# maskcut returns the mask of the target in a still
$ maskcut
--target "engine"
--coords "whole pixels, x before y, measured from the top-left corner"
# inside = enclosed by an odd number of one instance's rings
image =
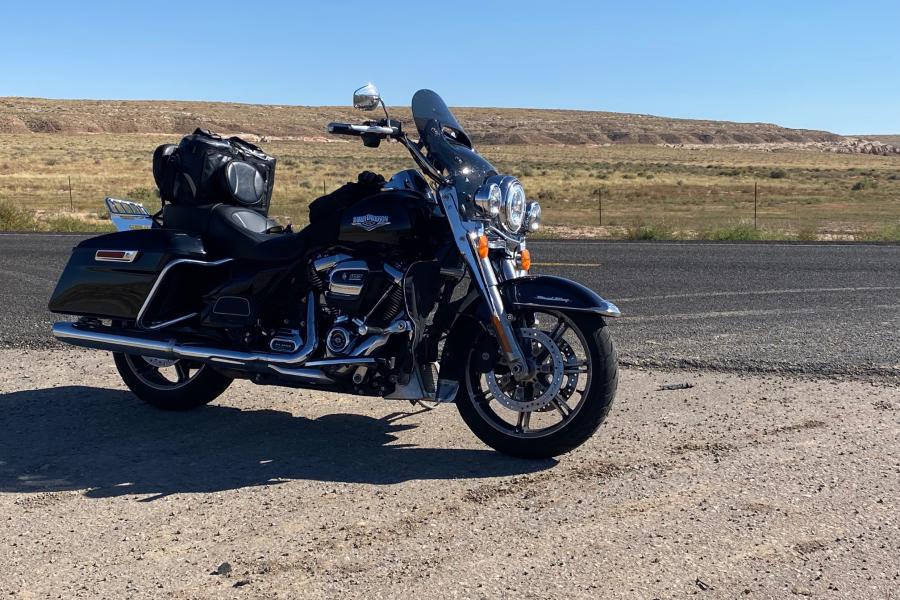
[[[312,285],[323,297],[322,309],[326,316],[324,340],[328,355],[334,357],[367,355],[385,343],[388,335],[402,331],[409,325],[405,321],[395,322],[403,308],[403,269],[378,259],[352,257],[345,254],[335,254],[322,257],[313,263],[310,275]]]

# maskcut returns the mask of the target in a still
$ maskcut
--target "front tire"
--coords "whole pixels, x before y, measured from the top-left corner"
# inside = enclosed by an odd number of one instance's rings
[[[125,384],[138,398],[159,409],[174,411],[184,411],[200,407],[214,400],[226,390],[233,380],[217,372],[206,365],[181,360],[171,361],[147,358],[141,356],[113,353],[117,369]]]
[[[537,459],[555,457],[571,451],[589,439],[603,422],[611,409],[618,383],[617,353],[602,317],[586,314],[546,313],[557,320],[549,334],[563,351],[565,368],[560,392],[548,405],[529,412],[511,410],[497,402],[496,393],[501,389],[496,385],[487,390],[486,378],[496,376],[493,370],[489,373],[481,373],[474,366],[478,362],[474,355],[480,345],[476,343],[467,353],[464,381],[460,386],[456,403],[461,416],[472,431],[482,442],[503,453],[518,457]],[[546,420],[546,413],[561,414],[561,422],[533,430],[534,415]],[[583,347],[583,358],[579,359],[573,349],[577,340]],[[535,343],[537,354],[542,352],[540,342]],[[550,380],[544,379],[545,388],[551,388]],[[572,399],[577,392],[580,396],[576,405]],[[556,341],[558,328],[565,329]],[[577,366],[586,362],[585,371]],[[532,383],[531,398],[536,393]],[[577,383],[583,373],[585,381]],[[533,339],[540,338],[539,334],[533,334]],[[506,398],[506,405],[510,405],[510,398]],[[570,396],[564,398],[565,389]]]

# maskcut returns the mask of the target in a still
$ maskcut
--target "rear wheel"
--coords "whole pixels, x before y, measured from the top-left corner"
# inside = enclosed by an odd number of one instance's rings
[[[526,458],[548,458],[569,452],[589,439],[606,417],[614,400],[618,379],[617,355],[601,316],[577,313],[537,312],[522,319],[530,325],[517,330],[519,341],[533,365],[534,376],[525,381],[516,381],[500,359],[492,364],[485,364],[484,344],[474,343],[466,359],[465,384],[460,386],[456,404],[462,418],[479,439],[500,452]]]
[[[232,379],[221,374],[204,364],[182,360],[161,359],[118,353],[114,353],[115,364],[124,382],[134,394],[151,405],[164,410],[188,410],[207,404],[219,396],[231,384]]]

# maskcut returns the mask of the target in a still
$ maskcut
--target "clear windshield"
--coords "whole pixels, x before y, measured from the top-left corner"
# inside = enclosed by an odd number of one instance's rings
[[[421,141],[425,144],[429,160],[439,169],[448,173],[461,199],[469,202],[487,177],[497,174],[495,168],[486,160],[473,150],[469,136],[458,122],[440,96],[431,90],[419,90],[412,99],[412,113]]]

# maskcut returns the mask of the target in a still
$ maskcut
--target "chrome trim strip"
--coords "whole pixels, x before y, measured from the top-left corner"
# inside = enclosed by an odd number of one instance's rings
[[[193,312],[186,315],[169,320],[161,323],[157,323],[151,326],[146,327],[146,329],[156,331],[175,324],[189,319],[198,316],[199,313]]]
[[[596,314],[613,318],[618,318],[622,316],[620,310],[613,303],[606,302],[605,306],[601,306],[582,308],[560,305],[532,303],[515,303],[516,306],[553,309],[575,312],[584,312]]]
[[[313,261],[313,267],[315,271],[320,272],[331,268],[340,262],[352,258],[351,256],[343,253],[339,253],[321,257]]]
[[[373,358],[361,358],[348,357],[344,358],[337,358],[314,360],[304,363],[304,366],[311,367],[344,366],[372,365],[377,363],[379,359]]]
[[[272,366],[272,370],[281,375],[296,378],[312,384],[329,384],[335,382],[319,369],[301,368],[289,368],[277,366]]]
[[[143,321],[145,314],[165,277],[171,269],[179,265],[186,264],[192,264],[200,266],[218,266],[232,261],[231,257],[210,262],[193,259],[177,259],[168,263],[161,271],[157,277],[149,293],[137,315],[136,324],[138,328],[150,330],[159,329],[154,325],[144,325]]]
[[[100,262],[118,262],[131,263],[136,259],[139,253],[137,250],[124,250],[100,249],[95,252],[95,261]],[[101,253],[111,253],[116,254],[120,253],[122,257],[101,256]]]

